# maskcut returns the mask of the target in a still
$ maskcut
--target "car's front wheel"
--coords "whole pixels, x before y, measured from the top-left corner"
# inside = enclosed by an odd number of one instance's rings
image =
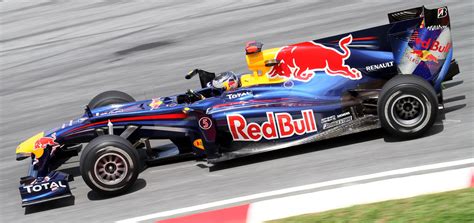
[[[80,171],[83,178],[86,183],[91,189],[104,195],[115,195],[123,193],[129,189],[133,185],[137,178],[139,173],[139,154],[127,140],[119,136],[113,135],[104,135],[96,138],[87,145],[82,154],[80,160]]]
[[[400,75],[391,79],[385,84],[380,93],[378,103],[378,114],[382,127],[390,133],[398,137],[405,138],[411,138],[420,136],[428,130],[435,123],[438,107],[437,96],[432,86],[426,81],[420,77],[412,75]]]
[[[134,98],[128,94],[124,92],[112,90],[113,91],[109,91],[103,92],[95,96],[88,104],[88,106],[92,109],[104,106],[115,104],[120,104],[124,103],[135,102]]]

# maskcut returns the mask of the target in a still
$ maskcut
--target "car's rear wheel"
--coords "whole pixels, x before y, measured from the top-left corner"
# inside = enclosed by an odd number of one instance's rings
[[[119,136],[113,135],[104,135],[96,138],[89,143],[85,148],[80,159],[80,171],[83,178],[86,183],[90,188],[99,193],[105,195],[117,195],[125,192],[133,185],[137,178],[140,170],[139,166],[139,154],[127,140]]]
[[[93,109],[98,107],[105,106],[113,104],[119,104],[133,102],[136,100],[133,97],[126,93],[119,91],[111,90],[113,91],[109,91],[103,92],[94,97],[88,104],[89,108]]]
[[[435,123],[438,107],[437,96],[432,86],[426,81],[420,77],[412,75],[400,75],[391,79],[385,84],[380,93],[378,103],[378,114],[382,127],[390,133],[398,137],[405,138],[412,138],[420,136],[428,130]]]

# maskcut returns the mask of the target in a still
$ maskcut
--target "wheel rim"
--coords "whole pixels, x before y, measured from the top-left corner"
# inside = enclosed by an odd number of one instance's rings
[[[107,185],[114,185],[122,181],[127,176],[128,170],[128,165],[125,158],[116,153],[105,153],[99,157],[95,163],[94,167],[94,171],[95,175],[100,182]]]
[[[412,127],[417,125],[422,122],[425,116],[426,110],[425,106],[421,99],[416,96],[412,95],[402,95],[394,100],[391,110],[392,116],[397,124],[404,127]]]

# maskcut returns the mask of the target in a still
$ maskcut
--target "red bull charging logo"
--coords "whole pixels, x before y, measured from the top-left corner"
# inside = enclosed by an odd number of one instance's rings
[[[339,47],[342,49],[343,53],[333,48],[325,46],[321,44],[312,42],[305,42],[284,47],[277,53],[275,58],[279,63],[273,67],[267,74],[270,78],[281,77],[289,78],[300,81],[307,82],[311,80],[314,76],[314,71],[323,71],[327,74],[333,76],[339,76],[353,80],[358,80],[362,78],[361,72],[360,71],[345,64],[345,60],[349,58],[351,54],[351,50],[347,47],[352,41],[352,35],[349,35],[339,40]]]
[[[61,146],[56,142],[56,135],[54,132],[51,137],[44,137],[40,138],[35,142],[34,146],[34,150],[43,150],[47,148],[47,146],[51,146],[52,150],[52,153],[57,147]]]
[[[412,50],[411,53],[419,57],[421,61],[430,62],[438,63],[438,58],[436,57],[431,53],[427,50]]]

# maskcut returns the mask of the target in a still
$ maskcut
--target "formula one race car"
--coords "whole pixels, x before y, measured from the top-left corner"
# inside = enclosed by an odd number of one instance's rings
[[[390,24],[311,41],[265,50],[260,42],[249,42],[245,49],[247,62],[250,73],[238,75],[232,72],[217,74],[197,69],[186,75],[187,80],[198,74],[202,89],[188,91],[182,94],[141,101],[136,101],[128,94],[118,91],[108,91],[95,96],[86,107],[84,116],[69,121],[54,129],[40,133],[21,143],[16,150],[17,160],[31,158],[29,174],[21,179],[19,188],[24,206],[72,195],[68,185],[69,175],[55,170],[71,156],[77,155],[83,144],[87,143],[80,156],[80,171],[84,180],[90,188],[102,194],[113,195],[123,193],[132,186],[137,178],[142,161],[138,152],[146,153],[146,161],[159,160],[188,153],[213,163],[234,158],[321,140],[382,127],[391,134],[403,138],[417,137],[426,132],[434,123],[438,110],[443,105],[442,82],[450,80],[459,72],[458,64],[454,61],[448,10],[445,6],[433,10],[420,7],[388,14]],[[150,140],[169,139],[178,147],[162,150],[151,147]]]

